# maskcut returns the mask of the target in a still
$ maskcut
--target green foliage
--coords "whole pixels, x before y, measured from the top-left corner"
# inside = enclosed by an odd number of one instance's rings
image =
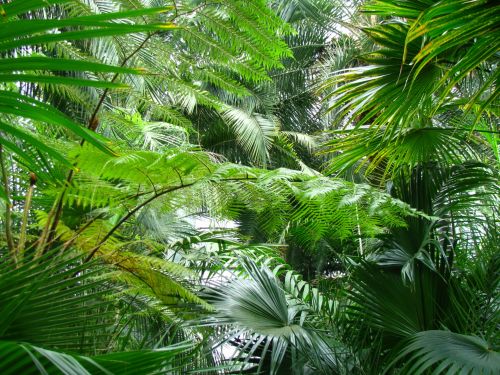
[[[233,1],[85,0],[17,0],[0,2],[0,302],[0,373],[101,373],[268,373],[273,374],[498,373],[498,202],[498,6],[487,0],[333,2],[324,0]]]
[[[348,82],[338,88],[333,95],[336,107],[345,105],[341,111],[351,119],[359,117],[359,124],[371,123],[375,127],[388,126],[387,135],[393,135],[396,127],[413,127],[438,111],[445,102],[453,100],[452,89],[468,76],[478,70],[485,73],[482,67],[494,64],[495,54],[498,49],[498,31],[494,26],[497,21],[498,7],[492,6],[486,1],[465,2],[460,0],[445,0],[437,2],[421,2],[416,5],[412,2],[375,1],[367,4],[365,9],[368,13],[391,19],[365,31],[368,35],[381,48],[363,57],[368,65],[354,68],[336,77],[325,86],[340,81]],[[470,97],[464,103],[467,109],[478,103],[481,112],[496,99],[495,82],[497,73],[493,69]],[[404,16],[404,21],[395,19]]]
[[[139,17],[164,12],[166,8],[159,8],[120,12],[101,15],[42,20],[19,18],[20,13],[32,11],[50,4],[43,2],[28,2],[14,1],[3,6],[2,32],[0,34],[0,50],[12,57],[2,58],[0,65],[0,82],[37,83],[56,85],[72,85],[110,89],[123,88],[124,85],[103,79],[97,80],[76,78],[70,75],[77,72],[124,73],[138,74],[140,70],[82,60],[37,56],[34,49],[38,46],[61,41],[84,39],[146,31],[164,30],[173,27],[168,24],[127,24],[113,22],[118,19]],[[86,141],[105,152],[112,153],[108,145],[78,123],[44,102],[30,97],[26,92],[16,93],[10,90],[3,83],[0,93],[2,104],[0,111],[2,115],[2,145],[16,154],[28,169],[42,176],[46,175],[43,163],[47,164],[46,157],[69,163],[60,152],[40,142],[25,129],[17,124],[20,118],[28,119],[66,128]],[[40,152],[46,153],[41,164],[38,155],[35,157],[25,152],[11,140],[26,142]],[[67,75],[55,75],[33,74],[33,72],[56,72],[61,70],[68,71]],[[55,33],[52,31],[64,29],[64,32]],[[57,0],[56,4],[66,2]]]

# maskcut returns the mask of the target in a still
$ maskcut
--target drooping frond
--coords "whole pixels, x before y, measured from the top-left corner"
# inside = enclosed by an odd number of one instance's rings
[[[385,136],[393,136],[400,129],[425,124],[430,117],[443,110],[448,103],[460,102],[469,110],[477,103],[478,115],[494,102],[497,95],[495,84],[497,74],[495,69],[485,71],[482,66],[495,64],[495,54],[498,49],[498,31],[494,26],[499,8],[490,6],[484,1],[465,2],[460,0],[436,2],[420,2],[416,5],[409,1],[398,2],[395,6],[392,1],[374,1],[367,4],[365,10],[370,13],[389,18],[375,27],[363,29],[378,46],[377,50],[361,57],[365,65],[341,71],[329,81],[324,83],[324,87],[337,87],[331,95],[333,108],[340,108],[340,113],[358,126],[370,124],[376,128],[385,127]],[[472,95],[463,96],[455,89],[467,76],[475,76],[477,71],[484,78]],[[477,15],[473,22],[465,22],[472,14]]]

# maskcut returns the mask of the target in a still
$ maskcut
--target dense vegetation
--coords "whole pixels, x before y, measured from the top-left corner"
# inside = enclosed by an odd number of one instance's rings
[[[498,249],[500,152],[498,145],[500,5],[492,0],[378,0],[345,2],[332,0],[0,0],[0,373],[5,374],[237,374],[500,374],[499,304],[500,256]]]

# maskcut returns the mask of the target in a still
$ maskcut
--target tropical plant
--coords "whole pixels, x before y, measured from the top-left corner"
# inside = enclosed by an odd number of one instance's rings
[[[111,269],[104,269],[96,263],[81,263],[81,256],[65,258],[56,257],[48,253],[43,259],[29,261],[17,268],[9,261],[3,261],[0,282],[2,308],[1,313],[2,319],[0,344],[2,359],[0,367],[3,373],[63,373],[80,374],[121,372],[126,368],[129,373],[145,373],[161,371],[181,371],[188,368],[195,352],[193,344],[188,342],[175,343],[175,336],[169,338],[171,344],[156,350],[139,347],[137,351],[112,352],[122,339],[142,341],[144,332],[134,323],[134,316],[140,313],[133,304],[121,309],[118,304],[120,297],[115,298],[120,292],[118,285],[110,288]],[[127,331],[132,332],[134,337],[126,337]]]
[[[480,293],[480,285],[488,285],[498,292],[498,277],[491,274],[474,285],[460,282],[462,272],[496,262],[490,233],[498,231],[498,171],[495,121],[496,117],[496,70],[498,42],[481,47],[496,32],[489,19],[497,9],[495,5],[481,1],[465,3],[458,1],[417,2],[396,1],[372,1],[362,8],[370,17],[371,26],[362,29],[374,46],[360,56],[358,66],[346,65],[346,70],[338,70],[338,66],[319,84],[335,124],[324,150],[333,155],[328,166],[328,172],[347,176],[353,172],[372,184],[385,187],[392,195],[430,216],[409,218],[406,227],[393,230],[367,249],[361,259],[355,258],[357,264],[348,283],[353,287],[348,296],[346,331],[359,331],[355,341],[361,369],[366,361],[370,372],[432,373],[457,372],[489,373],[498,369],[496,339],[487,333],[498,323],[488,319],[489,328],[472,325],[476,315],[489,314],[489,304],[475,303],[453,296]],[[473,356],[473,344],[493,351],[491,367],[478,351]],[[475,31],[474,23],[461,17],[474,11],[483,26]],[[447,355],[449,349],[454,351],[453,359]],[[358,45],[365,44],[364,38],[359,38]],[[461,318],[448,320],[453,315]]]
[[[132,374],[175,373],[363,374],[496,373],[500,370],[498,331],[499,286],[498,227],[499,212],[497,102],[498,6],[487,0],[333,2],[324,0],[178,1],[148,0],[0,0],[0,222],[0,373]]]

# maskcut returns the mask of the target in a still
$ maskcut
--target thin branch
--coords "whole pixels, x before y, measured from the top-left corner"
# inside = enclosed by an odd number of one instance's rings
[[[154,195],[143,202],[128,212],[118,223],[114,225],[111,229],[103,238],[91,251],[89,255],[85,260],[85,262],[90,261],[95,254],[99,249],[113,234],[118,228],[137,212],[145,206],[150,203],[157,198],[171,192],[187,187],[193,186],[196,183],[190,183],[192,184],[187,184],[166,189]]]
[[[124,59],[119,66],[124,67],[126,63],[138,53],[146,44],[153,36],[159,33],[159,31],[155,31],[154,33],[149,33],[143,41],[128,55]],[[97,104],[91,117],[90,118],[88,127],[90,128],[97,120],[97,115],[109,91],[109,88],[106,88],[103,92]],[[174,2],[175,15],[168,22],[173,22],[179,17],[185,15],[191,14],[208,5],[206,2],[204,2],[198,6],[189,11],[182,13],[178,13],[178,10],[175,1]],[[110,83],[114,83],[120,74],[121,73],[115,73],[111,79]]]
[[[89,129],[97,123],[97,115],[109,91],[109,88],[106,88],[103,92],[89,120],[88,125]],[[152,37],[159,32],[148,33],[148,34],[144,40],[128,55],[124,59],[119,66],[124,67],[126,63],[138,53]],[[118,77],[119,77],[120,73],[115,73],[109,83],[114,83]]]
[[[198,181],[189,183],[164,189],[146,200],[135,207],[131,210],[114,225],[110,230],[103,238],[90,252],[89,256],[85,260],[86,263],[91,260],[95,254],[99,249],[120,227],[123,224],[129,219],[137,212],[151,202],[160,197],[168,193],[195,185]],[[246,177],[244,178],[230,178],[219,180],[220,182],[237,181],[244,181],[257,180],[253,177]]]
[[[52,223],[49,228],[46,242],[50,242],[59,222],[62,212],[64,196],[66,192],[66,188],[70,185],[74,174],[74,169],[70,169],[63,188],[57,202],[54,212]],[[109,92],[109,88],[106,88],[103,92],[89,120],[87,128],[95,131],[98,125],[98,120],[97,115],[103,104]],[[140,51],[156,32],[152,33],[149,33],[145,39],[121,62],[120,67],[122,67],[134,56]],[[110,82],[114,83],[120,74],[115,72]],[[83,138],[80,143],[81,147],[86,142]],[[45,247],[45,243],[41,245]]]

